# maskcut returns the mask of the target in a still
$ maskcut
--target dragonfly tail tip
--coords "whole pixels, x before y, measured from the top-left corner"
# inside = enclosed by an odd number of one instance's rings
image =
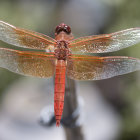
[[[60,123],[60,120],[57,120],[56,122],[56,126],[59,127]]]

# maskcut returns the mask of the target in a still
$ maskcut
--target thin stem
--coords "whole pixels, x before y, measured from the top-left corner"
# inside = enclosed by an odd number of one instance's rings
[[[66,118],[72,115],[73,112],[77,109],[78,105],[76,90],[75,86],[75,82],[73,80],[69,79],[67,79],[67,83],[66,90],[64,107],[63,118]],[[84,140],[82,132],[82,127],[80,126],[76,126],[75,124],[75,127],[68,127],[64,126],[64,128],[66,135],[66,139],[69,140]],[[74,118],[71,121],[73,124],[76,123],[76,122],[78,118],[78,116]]]

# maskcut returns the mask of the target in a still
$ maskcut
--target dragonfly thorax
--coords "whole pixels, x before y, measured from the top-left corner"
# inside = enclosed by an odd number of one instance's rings
[[[55,51],[54,50],[56,58],[59,60],[66,60],[67,56],[69,56],[71,54],[69,49],[68,46],[68,42],[61,40],[63,41],[57,41],[57,45]]]

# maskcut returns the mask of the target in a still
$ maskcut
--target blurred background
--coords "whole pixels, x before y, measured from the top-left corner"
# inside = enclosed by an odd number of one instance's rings
[[[23,28],[35,31],[54,37],[54,30],[57,25],[63,22],[70,26],[75,37],[78,37],[97,34],[109,33],[133,27],[140,27],[140,0],[64,0],[0,0],[0,19],[13,25]],[[140,71],[116,77],[106,80],[82,82],[77,81],[73,82],[76,93],[78,96],[78,101],[80,108],[80,116],[78,121],[80,128],[80,134],[84,140],[140,140]],[[40,117],[47,119],[53,115],[53,91],[54,93],[53,79],[44,79],[21,76],[0,68],[0,140],[32,140],[30,139],[39,140],[50,140],[62,140],[69,139],[63,126],[56,128],[55,124],[50,127],[42,127],[39,122]],[[140,58],[140,44],[116,52],[107,54],[104,55],[113,55],[128,56]],[[17,48],[17,47],[4,43],[0,40],[0,46],[12,48]],[[67,84],[67,88],[72,89],[71,84]],[[66,96],[71,96],[66,89]]]

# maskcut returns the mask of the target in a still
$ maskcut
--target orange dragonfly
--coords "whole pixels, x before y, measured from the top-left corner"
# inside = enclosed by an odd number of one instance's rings
[[[67,74],[68,77],[75,80],[98,80],[105,79],[139,70],[140,70],[140,59],[130,57],[122,56],[116,56],[102,57],[87,55],[82,55],[85,53],[93,54],[94,53],[104,53],[116,51],[130,46],[140,42],[140,28],[133,28],[109,34],[97,35],[82,37],[74,40],[71,32],[71,28],[67,25],[63,23],[56,27],[55,32],[55,39],[52,38],[43,34],[18,28],[2,21],[0,21],[0,40],[1,40],[10,44],[25,48],[34,49],[38,49],[38,51],[22,51],[5,48],[0,48],[0,67],[4,68],[16,73],[31,76],[46,78],[51,77],[55,75],[54,103],[54,109],[56,121],[56,126],[59,126],[63,110],[64,103],[65,85],[65,75]],[[39,50],[44,50],[44,52],[42,51],[39,52]]]

